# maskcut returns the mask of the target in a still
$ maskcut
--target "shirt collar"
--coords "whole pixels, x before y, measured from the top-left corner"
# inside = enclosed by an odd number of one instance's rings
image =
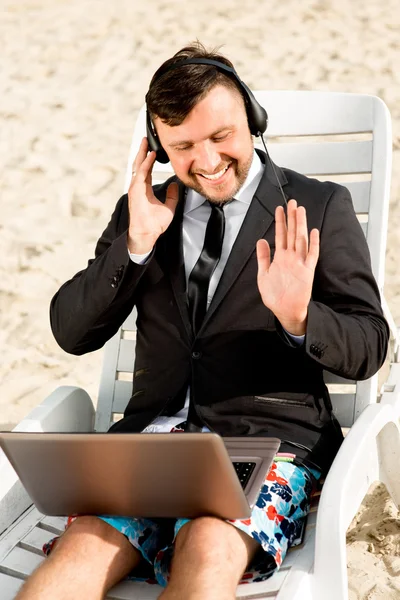
[[[250,204],[255,192],[262,177],[264,165],[256,152],[254,150],[252,163],[247,177],[243,185],[235,196],[235,200],[239,201],[248,205]],[[205,197],[189,187],[187,192],[184,210],[184,215],[196,209],[205,202]]]

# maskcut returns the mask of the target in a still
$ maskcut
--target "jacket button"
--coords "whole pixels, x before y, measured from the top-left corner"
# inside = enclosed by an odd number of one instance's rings
[[[201,358],[201,352],[195,351],[191,353],[193,354],[191,355],[194,360],[197,360]]]
[[[120,278],[114,277],[111,280],[111,287],[116,288],[118,287],[119,279]]]
[[[311,344],[309,348],[311,354],[312,354],[318,358],[321,359],[324,354],[324,350],[316,345],[315,344]]]

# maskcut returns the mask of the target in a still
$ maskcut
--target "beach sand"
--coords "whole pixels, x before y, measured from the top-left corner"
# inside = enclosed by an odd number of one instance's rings
[[[222,50],[233,60],[241,77],[252,89],[306,89],[369,93],[380,96],[388,105],[393,119],[393,172],[386,267],[385,294],[395,320],[400,323],[400,271],[397,255],[400,227],[400,77],[399,73],[400,21],[398,0],[320,0],[313,2],[293,0],[221,0],[217,3],[173,0],[142,3],[128,0],[1,0],[0,35],[3,44],[0,59],[0,149],[1,167],[0,190],[0,428],[11,428],[58,385],[69,384],[85,387],[95,401],[102,358],[100,351],[80,357],[68,356],[56,344],[49,329],[48,308],[50,299],[62,283],[85,266],[122,190],[132,128],[152,74],[162,61],[196,37],[209,46],[225,45]],[[348,534],[349,587],[351,600],[400,599],[400,521],[398,513],[379,486],[370,490]],[[388,529],[382,528],[382,513],[390,518]]]

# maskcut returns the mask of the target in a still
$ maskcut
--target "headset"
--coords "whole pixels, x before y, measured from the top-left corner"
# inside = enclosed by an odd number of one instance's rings
[[[210,65],[215,67],[221,72],[233,79],[238,85],[242,93],[244,99],[249,127],[251,134],[257,137],[261,136],[262,141],[268,158],[278,183],[279,188],[285,204],[287,204],[286,197],[284,193],[278,177],[273,163],[269,156],[263,136],[268,126],[268,116],[266,110],[258,102],[249,88],[239,77],[234,69],[218,61],[204,58],[188,58],[177,62],[162,69],[157,74],[157,79],[167,72],[185,65],[195,64]],[[146,135],[148,140],[149,150],[156,152],[156,160],[160,163],[165,164],[169,162],[169,158],[160,141],[153,124],[148,109],[146,112]]]

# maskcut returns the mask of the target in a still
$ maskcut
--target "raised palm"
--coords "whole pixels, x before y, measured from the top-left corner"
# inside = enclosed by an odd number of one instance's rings
[[[257,243],[258,275],[257,280],[259,289],[263,302],[276,316],[284,328],[291,333],[299,335],[305,333],[308,306],[311,296],[315,269],[319,255],[319,230],[313,229],[310,234],[310,241],[308,237],[306,214],[304,207],[297,207],[296,200],[290,200],[288,204],[288,217],[286,222],[283,206],[276,209],[276,246],[274,258],[271,263],[269,243],[261,239]]]

